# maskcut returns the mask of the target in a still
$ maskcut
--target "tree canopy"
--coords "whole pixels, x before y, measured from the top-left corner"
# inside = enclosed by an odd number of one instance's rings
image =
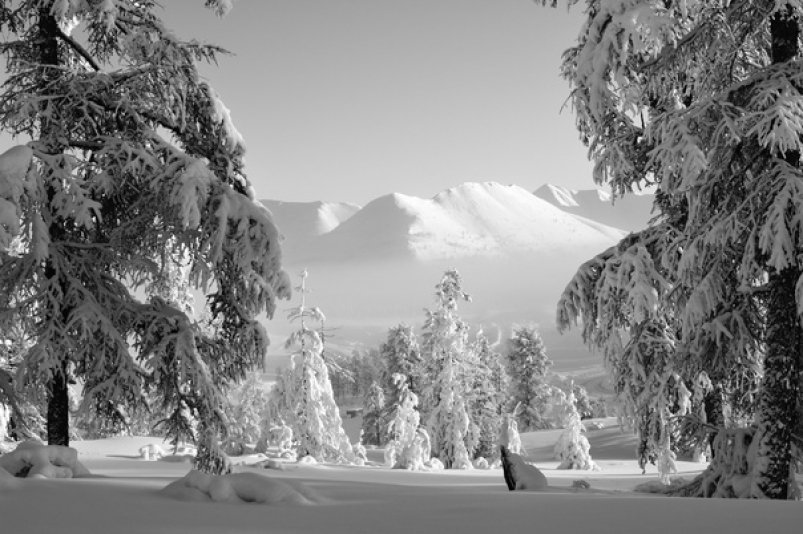
[[[66,383],[77,378],[84,383],[84,400],[107,414],[120,412],[115,407],[141,403],[147,390],[157,391],[166,413],[193,412],[204,428],[200,432],[211,448],[214,434],[225,426],[220,387],[260,362],[269,339],[255,316],[274,313],[276,299],[289,297],[290,285],[281,265],[278,233],[267,210],[256,202],[243,165],[244,144],[218,94],[199,76],[196,63],[215,60],[223,49],[178,37],[159,20],[155,1],[15,0],[0,5],[0,52],[6,59],[8,75],[0,93],[0,128],[18,138],[31,140],[0,155],[0,328],[22,321],[31,344],[18,368],[17,385],[44,384],[49,393],[48,428],[50,442],[67,443]],[[186,266],[189,285],[205,293],[214,326],[204,330],[176,303],[160,297],[142,298],[150,286],[158,283],[177,265]],[[206,5],[222,15],[231,2],[207,0]]]

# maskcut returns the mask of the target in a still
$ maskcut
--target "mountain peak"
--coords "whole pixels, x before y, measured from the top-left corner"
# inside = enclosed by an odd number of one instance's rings
[[[428,199],[396,193],[377,198],[331,231],[317,237],[302,260],[308,262],[327,261],[331,259],[383,259],[405,257],[423,261],[441,260],[465,257],[494,257],[538,253],[552,253],[590,246],[605,248],[624,235],[621,231],[574,217],[517,185],[504,185],[491,181],[464,183],[440,192]]]
[[[645,228],[650,220],[654,197],[651,193],[631,194],[614,199],[609,192],[599,189],[577,190],[551,184],[545,184],[534,191],[534,195],[559,208],[565,212],[613,227],[629,231],[636,231]]]

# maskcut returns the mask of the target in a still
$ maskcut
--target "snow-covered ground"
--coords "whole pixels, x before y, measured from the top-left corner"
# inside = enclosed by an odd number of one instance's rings
[[[588,432],[593,458],[602,468],[599,472],[556,471],[557,462],[551,458],[551,450],[559,431],[529,433],[522,436],[527,452],[548,477],[550,488],[539,492],[508,492],[500,470],[449,471],[432,473],[391,470],[378,466],[359,467],[289,464],[282,470],[238,466],[238,471],[255,472],[295,485],[301,484],[319,497],[317,504],[285,504],[273,505],[188,502],[167,497],[160,490],[189,471],[190,463],[179,461],[145,461],[139,458],[139,447],[159,442],[158,438],[137,437],[75,442],[81,460],[96,477],[67,480],[21,480],[11,489],[0,490],[0,532],[7,533],[247,533],[429,533],[607,533],[713,533],[796,532],[803,526],[803,505],[799,502],[768,502],[669,498],[631,492],[637,484],[658,478],[652,465],[644,476],[633,459],[634,438],[613,426]],[[680,476],[691,477],[705,466],[679,461]],[[591,490],[571,490],[572,481],[581,479],[590,483]],[[369,451],[369,460],[380,460],[381,450]],[[252,456],[235,461],[253,462]]]

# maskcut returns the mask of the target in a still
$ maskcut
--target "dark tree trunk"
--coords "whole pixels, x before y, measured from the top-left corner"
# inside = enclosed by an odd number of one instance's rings
[[[69,409],[67,361],[68,355],[58,355],[64,360],[59,372],[55,373],[47,385],[48,396],[47,423],[48,444],[69,446]],[[38,48],[41,65],[56,67],[60,64],[58,41],[59,30],[57,21],[51,13],[52,2],[45,2],[39,9],[38,29],[39,33]],[[55,114],[43,114],[40,124],[40,139],[49,153],[57,154],[63,150],[57,138],[59,134],[57,111]],[[63,303],[52,305],[47,311],[46,320],[50,322],[63,322],[68,314]],[[45,277],[62,287],[62,295],[66,294],[64,284],[56,279],[58,275],[52,261],[49,257],[45,266]],[[50,241],[54,243],[63,239],[65,230],[58,221],[52,221],[49,226]],[[56,74],[56,69],[43,69],[41,82],[47,85]],[[48,205],[52,202],[55,195],[55,186],[47,185]]]
[[[718,429],[725,428],[726,424],[723,408],[724,400],[724,393],[722,384],[718,382],[710,392],[704,396],[704,406],[706,421],[709,425]],[[716,454],[714,445],[714,441],[717,435],[717,431],[713,431],[708,434],[707,442],[711,452],[711,459],[713,460]]]
[[[790,496],[790,470],[792,466],[792,433],[797,427],[797,408],[801,346],[801,335],[800,322],[797,314],[796,285],[801,273],[797,267],[788,267],[780,271],[770,270],[768,283],[766,349],[763,378],[758,401],[756,434],[758,459],[754,467],[753,496],[787,500]],[[798,56],[799,22],[788,7],[784,12],[775,13],[770,24],[771,48],[771,59],[774,64],[786,62]],[[783,156],[790,165],[799,166],[800,153],[792,151]]]
[[[58,445],[69,446],[69,409],[68,380],[65,374],[59,374],[51,379],[48,386],[47,430],[48,436],[48,445]]]
[[[797,426],[797,409],[799,360],[801,345],[799,321],[796,310],[795,287],[800,274],[797,269],[788,268],[770,275],[767,317],[767,350],[757,412],[757,423],[758,455],[761,460],[757,462],[754,474],[754,483],[759,492],[758,496],[764,496],[775,499],[789,499],[790,470],[792,466],[792,433]]]

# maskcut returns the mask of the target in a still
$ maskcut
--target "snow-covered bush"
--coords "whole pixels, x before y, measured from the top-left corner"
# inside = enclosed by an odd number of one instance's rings
[[[598,467],[593,461],[590,454],[590,445],[587,438],[583,433],[585,430],[581,421],[579,413],[575,407],[569,414],[564,424],[564,429],[554,447],[555,458],[560,461],[558,469],[572,469],[587,470],[598,469]],[[570,403],[574,407],[574,394],[570,393],[568,397]]]
[[[4,471],[14,477],[29,478],[73,478],[90,476],[90,472],[86,468],[78,459],[77,451],[73,448],[55,445],[45,445],[36,440],[29,440],[19,444],[14,451],[0,456],[0,471]]]
[[[362,466],[367,462],[367,452],[365,447],[363,444],[363,433],[361,430],[360,435],[357,443],[352,444],[352,450],[354,457],[354,461],[355,465]]]

